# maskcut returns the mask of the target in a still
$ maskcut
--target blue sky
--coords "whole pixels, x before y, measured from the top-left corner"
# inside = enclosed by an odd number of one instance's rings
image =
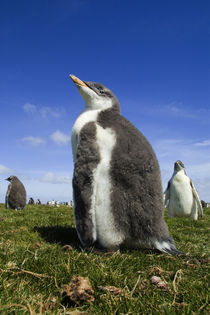
[[[28,197],[39,198],[44,202],[51,199],[67,201],[72,199],[71,181],[73,170],[73,165],[70,138],[72,126],[83,106],[83,101],[74,85],[68,77],[71,72],[83,80],[101,82],[112,90],[120,101],[122,114],[132,122],[150,141],[156,153],[160,165],[164,189],[173,172],[173,164],[178,158],[184,162],[187,173],[193,180],[202,199],[210,202],[210,146],[209,39],[210,29],[208,25],[210,9],[208,1],[204,0],[200,1],[112,0],[101,1],[91,0],[38,0],[24,1],[9,0],[0,2],[0,115],[1,119],[0,130],[1,149],[0,154],[0,202],[4,202],[8,183],[3,179],[12,174],[18,176],[25,185]]]

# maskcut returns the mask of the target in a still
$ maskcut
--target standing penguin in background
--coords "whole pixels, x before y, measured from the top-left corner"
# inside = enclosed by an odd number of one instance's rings
[[[36,202],[37,205],[41,205],[41,202],[39,198],[38,198]]]
[[[203,210],[199,196],[192,181],[186,174],[185,167],[182,162],[178,160],[174,165],[174,172],[169,182],[166,190],[164,194],[165,204],[166,206],[168,202],[168,209],[170,217],[189,217],[195,220],[199,219],[198,218],[198,209],[202,218],[203,214]]]
[[[26,204],[26,191],[24,186],[20,180],[15,176],[10,176],[10,177],[5,180],[8,180],[10,182],[6,195],[5,202],[5,206],[8,210],[10,208],[12,209],[19,210],[24,208]]]
[[[73,189],[74,203],[74,210],[77,232],[83,247],[89,247],[95,245],[110,250],[116,249],[122,246],[129,248],[137,248],[144,247],[155,248],[163,252],[174,254],[183,254],[176,247],[169,235],[168,229],[163,217],[164,209],[162,195],[162,189],[159,166],[154,151],[146,139],[127,119],[120,115],[120,106],[118,100],[110,90],[100,83],[82,81],[73,75],[69,75],[76,85],[85,102],[85,107],[75,122],[72,131],[72,147],[74,162]]]
[[[28,203],[29,205],[33,205],[34,204],[34,200],[31,196]]]

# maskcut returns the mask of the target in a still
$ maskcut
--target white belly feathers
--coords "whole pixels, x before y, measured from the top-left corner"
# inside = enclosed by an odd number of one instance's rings
[[[98,124],[97,123],[97,117],[100,110],[88,111],[81,114],[76,121],[73,127],[72,134],[72,149],[75,162],[77,146],[79,143],[79,134],[84,125],[89,122],[95,122],[96,126],[96,141],[99,149],[100,161],[93,171],[93,176],[92,187],[93,193],[91,199],[91,207],[90,211],[94,228],[93,237],[99,241],[101,245],[107,248],[112,248],[123,242],[123,235],[116,229],[111,207],[111,194],[112,186],[110,176],[110,164],[113,150],[116,143],[116,135],[113,129],[109,128],[105,129]]]
[[[192,208],[194,205],[194,197],[193,199],[192,189],[190,185],[190,181],[188,177],[187,176],[183,176],[179,178],[180,177],[176,176],[171,184],[172,185],[171,190],[171,195],[169,205],[169,212],[171,207],[175,212],[174,215],[179,216],[190,216],[191,212],[192,212]]]
[[[96,138],[99,149],[100,155],[100,161],[98,165],[94,171],[93,186],[92,207],[95,208],[96,227],[97,237],[100,242],[104,247],[109,248],[119,245],[123,239],[122,235],[117,231],[115,227],[114,220],[111,207],[111,200],[110,198],[112,186],[110,176],[110,165],[112,153],[114,147],[116,143],[116,136],[114,132],[110,127],[105,129],[96,124],[97,128]]]
[[[6,195],[6,208],[9,209],[9,205],[8,200],[9,196],[12,186],[13,185],[9,184],[8,189]]]

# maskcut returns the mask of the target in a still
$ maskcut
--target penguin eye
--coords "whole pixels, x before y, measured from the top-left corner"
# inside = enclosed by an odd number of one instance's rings
[[[102,87],[98,87],[98,90],[100,94],[104,94],[104,91]]]

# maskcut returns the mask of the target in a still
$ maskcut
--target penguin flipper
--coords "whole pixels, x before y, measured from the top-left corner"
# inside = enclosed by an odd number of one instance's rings
[[[91,185],[89,185],[89,177],[86,184],[84,183],[83,178],[81,179],[80,173],[78,176],[74,176],[73,181],[73,187],[74,209],[74,214],[76,226],[76,230],[80,241],[83,247],[87,248],[92,247],[96,239],[96,231],[95,212],[91,205]]]
[[[203,208],[201,203],[200,198],[196,189],[191,179],[190,178],[190,183],[192,190],[193,196],[195,197],[197,204],[201,217],[203,217]]]
[[[85,207],[84,206],[82,198],[81,197],[80,202],[78,202],[74,201],[74,212],[76,227],[77,234],[80,241],[83,247],[86,248],[92,247],[94,243],[96,240],[96,229],[94,219],[94,215],[90,210]]]
[[[164,206],[166,207],[169,199],[170,197],[170,181],[169,181],[166,189],[164,193],[163,202],[164,202]]]

